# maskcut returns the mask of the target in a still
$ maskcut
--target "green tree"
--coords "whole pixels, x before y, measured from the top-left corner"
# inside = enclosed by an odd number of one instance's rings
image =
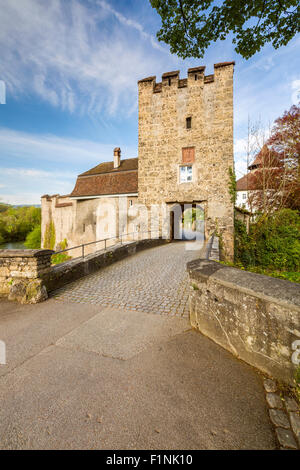
[[[7,206],[6,210],[0,210],[0,239],[3,241],[22,241],[26,239],[27,234],[33,230],[35,226],[39,225],[41,222],[41,208],[32,207],[19,207]]]
[[[225,40],[230,33],[236,52],[246,59],[248,59],[261,49],[267,43],[271,43],[275,49],[286,45],[300,30],[300,5],[298,0],[226,0],[221,2],[214,0],[150,0],[152,7],[156,9],[162,20],[162,26],[157,35],[158,39],[168,44],[172,52],[183,58],[192,57],[199,58],[203,57],[206,50],[212,42],[219,40]]]
[[[38,225],[27,235],[25,243],[26,248],[31,249],[37,249],[41,248],[41,225]]]

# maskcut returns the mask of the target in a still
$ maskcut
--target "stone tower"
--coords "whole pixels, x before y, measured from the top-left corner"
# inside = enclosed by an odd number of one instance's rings
[[[149,206],[153,204],[165,204],[169,207],[175,203],[188,203],[201,204],[205,211],[206,237],[216,230],[222,233],[225,256],[229,259],[233,257],[233,222],[234,208],[228,190],[229,168],[234,166],[233,153],[233,76],[234,62],[214,64],[214,75],[205,76],[205,66],[188,69],[188,79],[180,79],[178,71],[163,73],[161,83],[156,83],[156,77],[152,76],[139,81],[139,137],[138,182],[139,202]]]

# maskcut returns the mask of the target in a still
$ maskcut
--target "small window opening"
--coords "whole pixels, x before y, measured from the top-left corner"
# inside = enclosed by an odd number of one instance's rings
[[[195,75],[195,81],[199,80],[198,79],[198,75],[196,73]]]
[[[129,206],[132,206],[133,205],[133,201],[131,200],[129,200]]]
[[[181,166],[180,169],[180,183],[192,182],[192,166]]]
[[[192,119],[191,117],[187,117],[186,120],[186,127],[187,129],[191,129],[191,123]]]
[[[168,81],[168,85],[171,86],[171,78],[169,78]]]
[[[85,232],[85,224],[83,224],[83,232]]]

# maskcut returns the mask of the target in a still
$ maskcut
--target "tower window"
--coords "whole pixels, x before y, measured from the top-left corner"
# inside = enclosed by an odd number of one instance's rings
[[[171,86],[171,78],[169,78],[168,81],[168,85]]]
[[[192,118],[191,117],[187,117],[186,120],[186,127],[187,129],[191,129],[192,125],[191,127]]]
[[[196,73],[195,75],[195,81],[199,80],[198,79],[198,75]]]
[[[192,166],[181,166],[180,169],[180,183],[191,182],[192,180]]]

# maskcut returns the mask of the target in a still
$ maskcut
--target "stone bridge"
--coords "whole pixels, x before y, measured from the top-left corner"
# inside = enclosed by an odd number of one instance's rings
[[[189,311],[188,302],[189,288],[188,277],[185,267],[187,262],[199,257],[199,250],[186,251],[186,244],[182,242],[177,242],[146,250],[139,253],[132,257],[124,259],[53,292],[51,294],[56,300],[63,301],[94,304],[106,307],[110,306],[132,310],[137,310],[149,313],[183,317],[188,317]]]
[[[0,448],[8,449],[276,449],[275,435],[268,414],[262,380],[255,370],[191,328],[187,317],[188,288],[186,263],[200,256],[198,251],[185,251],[185,243],[173,243],[148,249],[104,268],[54,291],[46,302],[30,305],[22,305],[2,300],[0,304],[0,338],[6,344],[7,364],[0,366]]]

